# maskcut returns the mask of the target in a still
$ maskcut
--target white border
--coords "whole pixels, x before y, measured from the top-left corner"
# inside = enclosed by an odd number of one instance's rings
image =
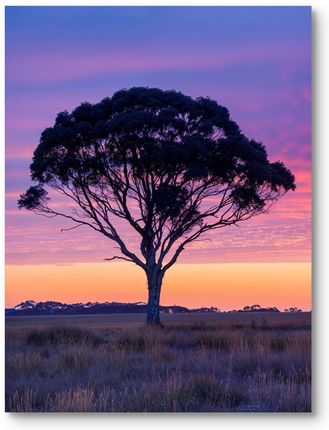
[[[177,5],[188,6],[196,5],[247,6],[312,6],[313,10],[313,171],[313,225],[313,385],[313,414],[307,414],[188,414],[58,414],[4,414],[4,394],[3,383],[0,394],[0,422],[6,430],[21,428],[28,429],[56,429],[60,426],[66,428],[70,425],[88,430],[93,423],[100,429],[118,425],[128,427],[157,430],[165,429],[169,426],[177,427],[181,425],[191,428],[198,428],[203,425],[210,429],[222,425],[226,425],[233,429],[240,428],[258,430],[266,425],[267,430],[276,429],[283,424],[288,428],[301,430],[310,427],[322,428],[328,420],[328,373],[328,340],[328,314],[329,297],[328,257],[326,253],[326,246],[329,241],[328,228],[329,200],[329,159],[328,104],[329,96],[328,87],[329,65],[328,57],[329,51],[329,1],[325,0],[255,1],[184,1],[169,0],[165,1],[124,1],[88,0],[73,1],[55,0],[51,1],[29,0],[20,1],[4,0],[0,8],[0,39],[1,43],[0,70],[0,78],[2,85],[0,92],[0,123],[1,149],[2,153],[0,175],[1,198],[0,205],[2,219],[1,226],[2,249],[1,258],[2,267],[4,267],[4,130],[4,6],[54,6],[60,5],[71,6],[124,5],[139,6]],[[2,329],[0,342],[4,352],[4,334]],[[1,366],[1,378],[4,382],[4,366]],[[4,310],[4,292],[1,296],[1,305]],[[2,271],[2,284],[4,287],[4,276]]]

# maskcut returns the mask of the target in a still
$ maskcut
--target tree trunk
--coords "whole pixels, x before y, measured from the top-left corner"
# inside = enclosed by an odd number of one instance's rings
[[[158,326],[162,326],[160,319],[160,296],[162,281],[163,276],[160,270],[155,269],[148,272],[147,271],[148,289],[149,294],[148,295],[147,316],[146,321],[147,325]]]

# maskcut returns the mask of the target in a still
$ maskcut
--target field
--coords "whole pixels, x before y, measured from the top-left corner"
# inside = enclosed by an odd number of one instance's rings
[[[15,412],[268,412],[311,412],[311,315],[307,313],[290,314],[264,313],[238,313],[234,314],[162,314],[164,329],[149,329],[144,326],[144,315],[133,314],[80,316],[6,317],[6,411]]]

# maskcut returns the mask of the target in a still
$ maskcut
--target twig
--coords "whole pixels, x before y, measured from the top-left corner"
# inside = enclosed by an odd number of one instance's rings
[[[112,261],[116,259],[124,260],[127,261],[132,262],[134,261],[130,259],[125,257],[119,256],[112,256],[114,257],[104,259],[104,261]]]
[[[84,226],[84,224],[78,224],[78,225],[68,228],[61,228],[61,232],[66,231],[73,230],[79,227]]]

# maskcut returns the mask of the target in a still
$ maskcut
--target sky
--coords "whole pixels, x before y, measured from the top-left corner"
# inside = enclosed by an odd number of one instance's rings
[[[228,108],[232,117],[247,136],[265,143],[271,161],[282,160],[296,177],[297,191],[287,193],[268,214],[251,219],[238,227],[232,226],[210,234],[205,241],[192,244],[165,280],[162,299],[163,304],[212,305],[223,308],[238,307],[256,300],[282,307],[298,305],[309,310],[311,303],[311,9],[307,7],[23,7],[6,7],[6,303],[7,307],[26,299],[42,300],[54,299],[72,302],[91,300],[144,300],[146,295],[143,273],[136,267],[102,261],[114,255],[112,243],[87,228],[64,232],[60,229],[72,226],[61,219],[47,219],[17,208],[17,197],[30,186],[29,165],[43,129],[53,125],[57,112],[71,110],[84,101],[95,103],[121,89],[136,86],[145,86],[178,90],[193,97],[209,96]],[[136,238],[127,236],[132,247],[137,246]]]

